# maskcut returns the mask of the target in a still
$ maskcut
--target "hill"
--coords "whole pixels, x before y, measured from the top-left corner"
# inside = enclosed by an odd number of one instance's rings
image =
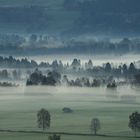
[[[49,0],[26,0],[22,1],[16,0],[0,0],[0,32],[13,32],[32,33],[34,32],[39,33],[43,33],[74,34],[82,34],[86,33],[99,34],[110,34],[110,35],[114,34],[125,35],[132,34],[134,35],[139,34],[140,30],[140,1],[138,0],[98,0],[59,0],[55,1]]]

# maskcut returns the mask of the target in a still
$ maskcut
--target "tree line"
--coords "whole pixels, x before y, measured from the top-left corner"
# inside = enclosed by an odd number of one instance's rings
[[[100,40],[92,39],[88,40],[84,39],[79,40],[76,38],[66,38],[48,35],[44,35],[40,34],[41,35],[35,34],[31,34],[27,36],[23,36],[19,34],[0,34],[0,45],[1,53],[7,54],[11,53],[12,54],[27,54],[27,52],[31,54],[49,54],[53,53],[60,54],[70,54],[74,52],[75,53],[100,54],[106,54],[110,53],[119,54],[126,54],[131,52],[135,53],[139,53],[140,51],[140,39],[138,38],[131,38],[133,39],[127,38],[123,38],[116,42],[114,42],[109,39],[104,39]]]

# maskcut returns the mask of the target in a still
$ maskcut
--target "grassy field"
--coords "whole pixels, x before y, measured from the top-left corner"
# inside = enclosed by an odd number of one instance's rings
[[[4,140],[26,140],[24,139],[29,140],[46,140],[48,136],[49,135],[34,134],[26,134],[28,135],[18,134],[2,133],[1,135],[0,133],[0,138]],[[88,136],[84,137],[78,136],[61,136],[61,139],[64,140],[126,140],[130,139],[128,140],[132,140],[135,138],[110,138],[98,137]]]
[[[42,108],[45,108],[49,110],[51,114],[51,128],[46,131],[57,132],[65,132],[90,133],[89,126],[92,118],[97,117],[100,119],[102,128],[99,133],[104,134],[116,136],[133,136],[133,134],[128,127],[128,121],[129,121],[128,117],[132,112],[136,111],[140,111],[139,89],[135,90],[127,87],[121,88],[116,91],[108,91],[104,88],[93,88],[89,89],[83,88],[63,88],[57,87],[59,88],[43,87],[35,87],[23,88],[21,87],[17,89],[15,88],[4,89],[6,88],[0,88],[0,129],[23,130],[38,130],[36,121],[37,121],[36,115],[38,110]],[[5,140],[24,140],[22,139],[31,140],[39,140],[37,139],[45,140],[48,135],[42,134],[35,134],[5,133],[0,132],[0,139]],[[93,139],[97,140],[124,140],[129,138],[116,138],[118,137],[113,138],[82,136],[62,136],[62,140],[77,140],[75,139],[84,140],[89,140]],[[120,101],[120,96],[125,93],[130,94],[137,96],[136,102],[124,102]],[[69,114],[65,114],[61,111],[63,107],[69,107],[73,109],[75,113]],[[134,139],[133,137],[128,139]]]

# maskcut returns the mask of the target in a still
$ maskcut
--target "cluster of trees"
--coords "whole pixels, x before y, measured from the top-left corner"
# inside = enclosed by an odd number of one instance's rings
[[[138,74],[139,72],[140,74],[140,69],[136,68],[135,64],[134,63],[130,63],[130,65],[122,64],[117,67],[115,67],[110,63],[108,62],[102,66],[94,66],[92,60],[90,60],[84,64],[84,69],[82,64],[81,66],[81,61],[77,59],[74,59],[71,65],[67,65],[67,68],[72,68],[72,70],[77,70],[79,74],[81,72],[82,74],[84,70],[87,75],[87,73],[91,76],[95,76],[93,75],[98,76],[96,75],[105,76],[112,75],[116,77],[127,77]]]
[[[129,65],[123,64],[120,65],[116,67],[115,67],[110,63],[108,62],[101,67],[95,66],[96,67],[86,69],[86,71],[92,75],[92,74],[103,75],[112,75],[116,77],[129,77],[136,74],[140,73],[140,69],[135,66],[135,63],[130,63]]]
[[[55,86],[55,85],[60,83],[61,75],[60,73],[53,71],[48,73],[47,76],[43,75],[42,72],[37,69],[30,75],[30,76],[26,83],[27,86],[36,85],[44,85]]]
[[[38,67],[37,61],[36,63],[34,60],[29,61],[27,58],[25,58],[21,59],[21,60],[13,58],[12,56],[6,57],[4,57],[0,56],[0,67],[5,68],[33,68]]]
[[[22,44],[26,42],[25,38],[17,34],[0,34],[0,47],[1,51],[6,51],[8,48],[8,52],[9,51],[13,49],[16,49]]]
[[[6,80],[10,79],[17,80],[21,79],[22,75],[22,72],[19,70],[11,70],[3,69],[5,70],[0,70],[0,79],[2,80]]]
[[[69,80],[67,76],[68,75],[64,75],[62,80],[62,84],[69,86],[84,87],[98,87],[102,85],[100,84],[105,84],[105,81],[104,80],[94,79],[93,79],[92,83],[89,78],[81,77],[83,78],[77,78],[74,80]]]
[[[140,113],[136,112],[132,113],[129,117],[129,126],[134,132],[136,137],[138,131],[139,133],[140,131]]]
[[[12,83],[6,82],[0,82],[0,87],[15,87],[19,85],[17,85]]]
[[[62,85],[70,86],[81,87],[100,87],[101,85],[104,86],[102,85],[107,85],[107,88],[113,88],[117,87],[115,80],[113,82],[113,76],[111,79],[110,77],[107,79],[93,79],[93,81],[92,81],[88,78],[87,77],[77,78],[74,80],[69,80],[66,74],[65,76],[64,74],[63,78],[60,73],[55,71],[51,71],[47,73],[47,76],[42,74],[42,72],[37,69],[32,73],[31,73],[28,79],[27,80],[26,84],[27,86],[36,85],[47,85],[51,86]]]
[[[81,40],[77,40],[75,39],[67,41],[66,47],[60,48],[59,49],[55,48],[59,51],[58,52],[72,53],[73,52],[77,53],[98,54],[112,53],[113,54],[124,54],[132,52],[136,53],[140,52],[140,40],[136,38],[134,39],[124,38],[117,42],[113,42],[108,39],[98,40],[93,40],[95,39],[89,40],[84,40],[86,39]]]
[[[4,57],[0,56],[0,66],[3,68],[38,68],[36,67],[44,68],[48,68],[50,67],[54,69],[55,70],[62,71],[66,71],[71,70],[75,72],[75,70],[79,72],[81,71],[81,72],[85,71],[91,75],[95,73],[95,74],[100,73],[106,74],[107,73],[111,74],[115,76],[127,75],[134,74],[132,75],[139,73],[139,69],[137,69],[134,63],[131,63],[128,67],[126,64],[122,65],[120,65],[116,68],[113,67],[110,63],[106,63],[103,67],[93,66],[93,64],[92,60],[90,60],[83,65],[82,65],[80,60],[75,58],[70,65],[68,62],[67,64],[63,64],[62,61],[60,61],[54,60],[51,64],[47,62],[41,62],[39,65],[36,61],[32,60],[30,61],[26,58],[20,60],[18,59],[13,58],[12,56],[6,57]],[[5,75],[4,73],[3,75]]]
[[[27,36],[25,36],[17,34],[0,34],[0,44],[1,54],[27,54],[27,52],[31,54],[35,54],[46,53],[48,52],[47,48],[49,48],[54,47],[52,48],[59,47],[63,47],[63,44],[58,37],[48,35],[44,35],[40,34],[41,35],[35,34],[31,34]]]
[[[44,35],[32,34],[30,36],[26,37],[20,35],[14,34],[0,34],[0,47],[1,51],[0,53],[11,53],[11,55],[14,54],[28,54],[26,53],[35,54],[50,54],[54,53],[59,54],[66,54],[66,53],[70,54],[74,52],[74,53],[100,54],[110,53],[119,54],[124,54],[132,52],[137,53],[139,53],[140,51],[140,39],[136,38],[134,39],[124,38],[121,40],[117,42],[113,42],[108,39],[96,40],[95,39],[89,40],[83,39],[85,40],[71,39],[61,39],[55,36]]]
[[[37,114],[37,119],[38,127],[44,130],[48,129],[50,128],[51,120],[51,116],[48,110],[44,109],[41,109]],[[139,133],[140,131],[140,113],[136,112],[132,113],[129,117],[129,123],[128,125],[130,129],[131,127],[132,131],[134,131],[135,135],[135,138],[138,131]],[[91,120],[90,127],[91,133],[94,133],[94,135],[97,135],[97,133],[101,128],[101,123],[99,119],[98,118],[94,118]],[[54,135],[53,137],[55,137]]]
[[[39,65],[36,61],[32,60],[31,61],[26,58],[22,58],[21,60],[19,59],[15,59],[15,58],[11,56],[7,57],[4,57],[0,56],[0,67],[3,68],[38,68],[36,67],[45,68],[52,67],[54,69],[62,69],[63,67],[63,65],[61,61],[57,62],[59,61],[55,60],[50,64],[49,62],[41,62]]]
[[[55,60],[51,63],[45,62],[40,62],[39,65],[36,61],[32,60],[31,61],[26,58],[21,59],[16,59],[11,56],[9,57],[4,57],[0,56],[0,67],[5,69],[1,70],[0,71],[0,79],[6,79],[11,78],[18,79],[22,78],[20,77],[25,74],[26,76],[30,75],[33,77],[36,76],[35,74],[31,75],[33,69],[38,68],[42,69],[46,68],[46,72],[43,74],[48,74],[48,69],[52,69],[52,71],[58,72],[60,76],[62,74],[64,75],[62,81],[68,85],[73,86],[88,86],[86,87],[94,86],[92,87],[99,86],[104,83],[108,84],[110,81],[112,85],[113,80],[108,80],[108,77],[115,77],[119,78],[120,77],[127,78],[127,80],[130,80],[135,79],[135,82],[140,83],[139,77],[140,69],[135,66],[135,63],[130,63],[130,65],[122,64],[116,67],[112,66],[114,65],[110,63],[103,64],[103,66],[94,66],[92,60],[90,60],[84,64],[81,64],[81,60],[75,58],[72,62],[72,63],[63,64],[62,61]],[[77,77],[81,77],[81,75],[86,75],[86,77],[81,78],[77,78],[74,80],[69,80],[66,74],[71,74],[76,76]],[[41,77],[38,84],[40,83],[45,84],[48,82],[48,78],[50,78],[50,75],[49,77],[45,77],[41,75]],[[94,79],[92,83],[90,81],[88,77],[99,77]],[[13,72],[8,72],[8,70],[4,68],[14,68],[16,69],[11,71]],[[60,83],[60,79],[54,79],[59,81],[56,81],[51,83],[56,83],[56,82]],[[25,73],[21,70],[25,68],[27,69]],[[36,84],[31,80],[28,81],[32,81],[31,84],[33,83]],[[53,81],[53,77],[51,80]]]
[[[115,83],[115,79],[113,82],[107,84],[107,88],[116,88],[117,86],[116,81]]]
[[[0,73],[0,79],[8,79],[8,71],[6,70],[1,70]]]

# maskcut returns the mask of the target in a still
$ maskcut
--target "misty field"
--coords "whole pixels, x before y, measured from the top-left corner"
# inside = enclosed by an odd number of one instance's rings
[[[128,127],[129,116],[132,112],[136,111],[140,111],[140,99],[139,88],[132,87],[128,86],[123,87],[119,87],[115,90],[108,90],[104,87],[98,88],[79,88],[57,87],[41,87],[34,87],[4,88],[0,88],[0,129],[2,130],[6,129],[15,130],[41,130],[37,128],[37,119],[36,115],[38,111],[42,108],[46,109],[50,112],[51,116],[51,128],[46,131],[55,132],[63,132],[86,133],[90,133],[89,126],[92,118],[99,118],[101,122],[101,129],[98,134],[103,134],[117,136],[132,136],[134,135]],[[0,139],[7,140],[33,140],[39,140],[37,139],[45,140],[48,136],[44,134],[34,134],[12,133],[6,133],[0,132]],[[68,136],[62,135],[62,140],[77,140],[75,139],[84,140],[89,140],[93,139],[104,140],[124,140],[129,138],[117,137],[112,138],[85,136]],[[70,114],[64,114],[61,109],[65,107],[70,107],[74,112]],[[134,139],[133,137],[128,139]]]

